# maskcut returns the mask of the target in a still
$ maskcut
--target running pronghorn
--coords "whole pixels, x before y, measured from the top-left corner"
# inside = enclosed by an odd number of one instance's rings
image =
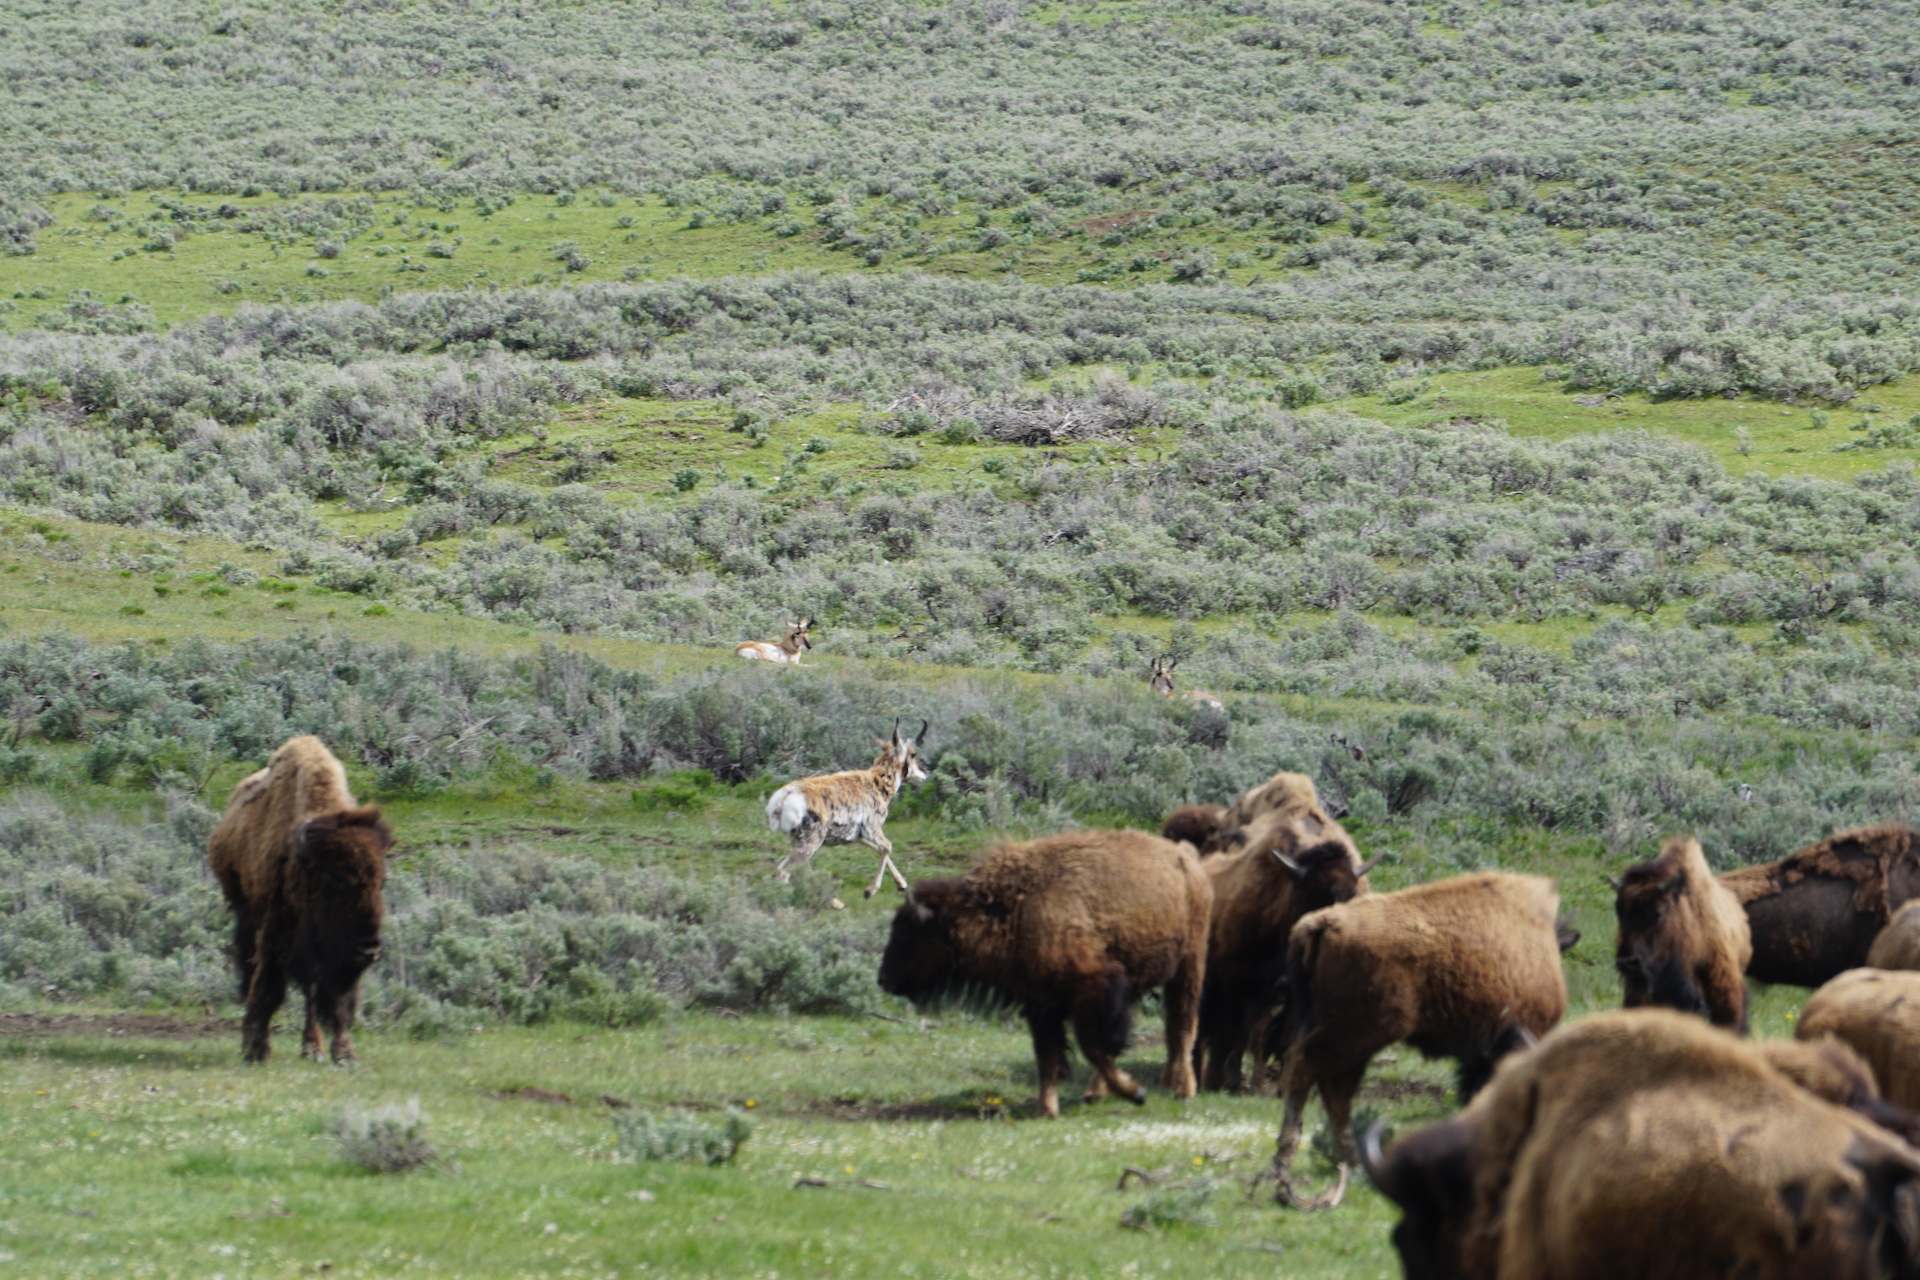
[[[1150,676],[1150,687],[1163,696],[1171,698],[1176,696],[1173,680],[1173,673],[1178,661],[1169,655],[1154,659]],[[1190,689],[1178,691],[1178,697],[1210,707],[1215,710],[1225,712],[1224,705],[1218,696],[1203,690]]]
[[[797,622],[789,624],[785,638],[779,642],[749,641],[740,643],[735,650],[737,656],[748,659],[769,661],[777,663],[799,665],[801,652],[811,648],[808,632],[811,625],[811,618],[804,618]]]
[[[770,828],[790,835],[791,849],[775,868],[780,881],[789,880],[791,863],[806,866],[823,843],[863,843],[882,852],[881,865],[864,894],[871,899],[889,872],[902,892],[909,887],[891,858],[892,846],[882,828],[892,801],[907,781],[924,780],[927,776],[917,757],[928,726],[925,720],[918,735],[902,739],[897,719],[892,734],[871,768],[818,775],[794,781],[778,789],[768,801],[766,811]]]

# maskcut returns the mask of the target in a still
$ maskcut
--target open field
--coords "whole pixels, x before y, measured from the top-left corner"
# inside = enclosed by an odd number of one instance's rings
[[[143,1],[109,11],[0,2],[0,1057],[10,1130],[0,1149],[0,1275],[1395,1276],[1387,1203],[1363,1186],[1334,1214],[1290,1213],[1245,1184],[1269,1157],[1280,1105],[1251,1095],[1080,1106],[1038,1119],[1027,1030],[1004,1011],[911,1009],[874,982],[896,895],[862,899],[870,851],[832,847],[785,886],[763,804],[790,777],[865,764],[896,718],[929,721],[926,780],[901,793],[886,826],[910,878],[956,873],[995,841],[1084,825],[1144,826],[1287,769],[1308,772],[1392,890],[1483,867],[1551,874],[1583,940],[1564,960],[1576,1016],[1620,1003],[1609,873],[1692,831],[1718,870],[1777,856],[1841,827],[1920,816],[1920,240],[1913,4],[1717,6],[1181,0],[594,5]],[[228,916],[203,856],[232,786],[298,733],[321,734],[395,828],[382,961],[367,975],[357,1068],[298,1061],[290,1009],[266,1069],[240,1067]],[[753,1126],[732,1164],[635,1161],[619,1145],[642,1115],[720,1123],[732,1108]],[[340,1118],[416,1099],[436,1162],[376,1175],[342,1155]],[[1452,1112],[1449,1070],[1400,1047],[1370,1075],[1360,1111],[1412,1127]],[[738,661],[731,649],[807,615],[816,646],[797,670]],[[1754,1034],[1790,1035],[1801,992],[1757,989]],[[1159,1010],[1136,1017],[1127,1068],[1157,1079]],[[1160,655],[1224,713],[1149,691]]]

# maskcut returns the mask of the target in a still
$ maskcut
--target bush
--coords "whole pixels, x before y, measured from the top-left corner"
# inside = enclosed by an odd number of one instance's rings
[[[408,1172],[434,1163],[440,1158],[425,1134],[426,1121],[416,1097],[403,1104],[364,1109],[350,1105],[342,1111],[336,1123],[337,1148],[342,1159],[370,1173],[381,1174]]]
[[[713,1166],[731,1164],[752,1132],[752,1124],[746,1113],[730,1107],[722,1120],[714,1124],[687,1113],[673,1113],[660,1117],[641,1111],[616,1111],[613,1116],[619,1158],[636,1163],[659,1161],[687,1161]]]

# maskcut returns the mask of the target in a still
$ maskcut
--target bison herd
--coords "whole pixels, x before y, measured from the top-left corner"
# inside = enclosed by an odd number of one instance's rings
[[[1058,1117],[1069,1026],[1092,1071],[1084,1097],[1145,1101],[1146,1089],[1120,1065],[1138,999],[1161,992],[1168,1052],[1159,1083],[1176,1095],[1275,1086],[1285,1103],[1271,1174],[1286,1200],[1319,1208],[1337,1203],[1355,1165],[1401,1212],[1393,1239],[1408,1277],[1920,1277],[1920,946],[1920,835],[1896,824],[1844,831],[1772,863],[1715,876],[1698,841],[1677,837],[1615,879],[1616,961],[1627,1008],[1560,1025],[1569,1001],[1560,955],[1576,942],[1549,878],[1486,871],[1374,894],[1367,861],[1304,775],[1281,773],[1225,805],[1189,806],[1169,815],[1161,832],[1085,830],[993,848],[962,876],[919,880],[896,911],[878,974],[882,989],[918,1002],[972,992],[1017,1005],[1032,1032],[1042,1114]],[[378,957],[388,830],[376,809],[355,804],[337,760],[311,737],[292,740],[238,787],[210,842],[209,861],[234,914],[247,1061],[266,1060],[270,1022],[291,980],[306,995],[305,1053],[318,1058],[325,1024],[334,1060],[349,1059],[359,976]],[[1351,1107],[1371,1061],[1397,1043],[1458,1064],[1460,1112],[1385,1144],[1379,1126],[1354,1134]],[[885,845],[878,828],[919,744],[896,729],[872,782],[840,808],[798,793],[822,835]],[[1791,1042],[1747,1041],[1746,978],[1814,987]],[[1290,1181],[1309,1096],[1320,1093],[1341,1174],[1331,1193],[1303,1200]]]

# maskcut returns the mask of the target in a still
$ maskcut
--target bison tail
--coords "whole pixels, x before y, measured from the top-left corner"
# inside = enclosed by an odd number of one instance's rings
[[[1278,1052],[1284,1055],[1311,1033],[1316,1010],[1312,997],[1314,974],[1323,931],[1316,924],[1294,929],[1289,939],[1284,984],[1285,995]]]
[[[768,801],[766,811],[769,828],[777,832],[790,833],[806,825],[809,815],[805,797],[797,787],[790,784],[776,791]]]

